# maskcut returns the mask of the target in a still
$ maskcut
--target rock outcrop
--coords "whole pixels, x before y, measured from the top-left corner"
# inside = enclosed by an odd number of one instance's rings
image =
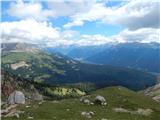
[[[153,97],[152,98],[152,99],[158,102],[160,102],[160,83],[159,83],[155,85],[146,89],[143,91],[142,91],[145,95]]]

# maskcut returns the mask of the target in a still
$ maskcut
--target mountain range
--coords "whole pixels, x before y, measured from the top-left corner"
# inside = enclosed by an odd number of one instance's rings
[[[84,62],[95,64],[103,64],[115,66],[125,67],[132,68],[149,72],[153,72],[158,73],[160,72],[160,44],[158,43],[139,43],[135,42],[133,43],[123,43],[115,44],[111,43],[103,45],[95,46],[72,46],[70,49],[66,48],[60,48],[48,49],[51,51],[57,51],[70,57],[75,59],[80,60]]]
[[[63,55],[56,53],[51,53],[44,50],[35,46],[34,48],[32,44],[30,50],[29,48],[30,44],[27,44],[27,48],[23,43],[7,43],[10,45],[2,45],[2,70],[3,69],[26,79],[39,83],[43,83],[52,85],[56,86],[70,84],[75,84],[79,83],[88,84],[88,83],[93,84],[98,88],[103,88],[101,87],[120,85],[134,90],[138,90],[143,89],[149,86],[156,84],[156,78],[155,76],[145,72],[129,68],[119,67],[115,67],[108,65],[100,65],[84,63],[78,61]],[[8,46],[8,48],[5,47]]]
[[[57,52],[58,51],[53,51],[43,47],[43,48],[38,45],[23,43],[6,43],[1,46],[2,52],[2,66],[1,70],[2,76],[2,92],[1,96],[2,104],[1,106],[2,110],[2,120],[12,120],[21,119],[26,120],[31,119],[38,120],[43,119],[47,120],[56,119],[58,120],[63,119],[77,119],[82,120],[90,118],[94,120],[98,119],[103,120],[111,119],[118,120],[122,120],[126,119],[133,120],[156,120],[160,117],[159,90],[159,78],[154,74],[149,73],[145,71],[137,70],[130,68],[99,64],[94,64],[89,62],[79,61]],[[7,104],[8,99],[15,90],[25,95],[26,104],[11,105]],[[94,99],[98,96],[106,100],[106,105],[97,104]],[[14,95],[21,99],[20,95]],[[84,102],[80,100],[84,98]]]

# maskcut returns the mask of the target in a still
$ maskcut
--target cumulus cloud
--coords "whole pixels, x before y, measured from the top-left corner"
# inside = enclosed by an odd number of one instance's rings
[[[97,0],[88,0],[90,1],[86,0],[51,0],[53,1],[48,1],[48,6],[50,10],[52,10],[54,15],[58,17],[59,16],[69,16],[73,15],[77,13],[83,13],[88,11],[96,1]]]
[[[21,0],[17,1],[19,2],[12,2],[8,10],[8,15],[16,17],[20,19],[33,18],[40,21],[44,20],[48,20],[50,18],[56,18],[62,16],[63,16],[67,17],[71,19],[71,22],[66,23],[63,28],[70,28],[74,26],[83,26],[86,20],[87,21],[92,22],[96,21],[100,21],[104,23],[111,24],[116,24],[121,25],[131,30],[135,30],[141,28],[148,28],[146,27],[156,28],[160,26],[159,20],[160,21],[159,15],[160,16],[159,8],[160,6],[160,2],[158,2],[158,0],[151,1],[147,0],[135,0],[125,1],[120,4],[121,5],[109,7],[106,1],[107,0],[89,0],[91,1],[85,0],[66,0],[68,1],[62,0],[58,0],[46,1],[46,6],[48,7],[44,7],[44,3],[43,5],[42,2],[24,2]]]
[[[48,17],[53,15],[51,10],[47,9],[43,9],[43,7],[41,3],[35,2],[29,2],[25,3],[21,0],[17,1],[19,2],[12,2],[9,7],[8,11],[7,11],[10,16],[12,16],[22,19],[34,18],[34,19],[42,21],[43,20],[47,20],[48,18]]]
[[[116,24],[121,25],[128,28],[128,29],[135,30],[141,28],[145,28],[149,27],[156,28],[160,26],[159,20],[160,11],[159,13],[160,2],[156,1],[158,2],[146,1],[132,0],[128,2],[124,2],[121,5],[112,7],[106,6],[107,5],[103,2],[97,2],[93,4],[92,5],[92,6],[87,12],[83,13],[77,13],[71,16],[72,22],[67,23],[64,27],[67,28],[75,26],[82,26],[86,20],[87,21],[93,22],[98,20],[103,22],[104,23]]]
[[[1,25],[1,29],[2,41],[7,42],[12,41],[14,39],[20,40],[17,42],[32,42],[30,43],[43,42],[58,39],[60,36],[59,30],[58,32],[56,28],[54,28],[46,22],[37,22],[36,20],[32,19],[29,19],[25,20],[9,22],[2,22]]]
[[[29,20],[25,20],[10,22],[2,22],[1,24],[1,28],[2,42],[23,42],[30,43],[41,44],[49,46],[66,46],[73,45],[84,46],[101,45],[109,43],[113,43],[132,42],[139,42],[143,43],[158,42],[160,43],[159,38],[160,29],[152,28],[144,28],[133,31],[126,29],[119,33],[119,34],[112,36],[106,36],[98,34],[94,35],[80,35],[75,31],[72,30],[60,31],[53,27],[47,22],[36,22],[38,21],[31,19],[27,19]],[[74,40],[75,35],[79,35],[81,37],[77,40]]]
[[[112,39],[111,39],[108,37],[98,34],[94,35],[82,35],[80,40],[79,40],[74,44],[81,46],[98,45],[100,45],[108,43],[113,42]]]
[[[119,33],[119,34],[112,36],[107,36],[109,37],[102,35],[99,34],[95,35],[83,35],[80,40],[75,43],[76,45],[83,46],[84,46],[101,45],[109,43],[122,43],[131,42],[148,43],[155,42],[160,43],[159,38],[160,29],[150,28],[144,28],[140,29],[133,31],[126,29]]]
[[[70,30],[66,30],[61,32],[61,37],[65,39],[70,39],[75,38],[78,34],[79,36],[79,32],[78,31]]]
[[[79,33],[77,32],[72,30],[60,31],[56,28],[54,28],[51,24],[47,22],[43,22],[37,21],[33,19],[26,19],[28,20],[24,20],[9,22],[3,22],[0,24],[1,28],[1,38],[2,42],[6,43],[11,42],[16,42],[40,44],[45,46],[53,46],[51,47],[58,46],[67,46],[75,43],[74,42],[74,41],[70,39]]]
[[[24,2],[23,0],[19,0],[16,2],[11,2],[11,3],[7,12],[8,12],[9,15],[12,16],[19,18],[19,19],[34,18],[34,19],[42,21],[42,20],[46,20],[50,17],[56,18],[62,16],[66,16],[68,17],[77,13],[83,13],[89,10],[92,5],[92,4],[96,2],[96,0],[89,0],[91,1],[85,0],[77,0],[79,1],[71,0],[66,0],[68,1],[62,0],[55,0],[49,1],[51,0],[46,1],[47,8],[46,6],[45,8],[43,3],[42,5],[42,2],[37,2],[39,1],[33,2],[34,1],[28,2]]]
[[[56,1],[55,0],[51,1],[47,1],[48,8],[43,6],[42,2],[23,2],[20,0],[18,3],[12,2],[8,10],[9,15],[14,16],[20,18],[20,21],[4,22],[1,23],[1,28],[2,42],[24,42],[41,44],[45,44],[48,46],[53,46],[78,45],[82,46],[91,45],[100,45],[113,42],[119,43],[124,42],[159,42],[160,44],[159,37],[160,30],[159,27],[159,17],[158,19],[159,14],[158,10],[160,2],[148,2],[133,0],[127,2],[123,2],[123,3],[117,6],[110,7],[106,5],[106,0],[101,0],[97,2],[97,0],[92,0],[88,2],[88,0],[84,0],[76,1],[72,0],[66,1],[62,0]],[[63,16],[71,18],[71,22],[64,25],[64,28],[70,28],[74,26],[81,26],[87,21],[91,22],[98,21],[109,24],[116,24],[120,25],[125,26],[123,31],[116,35],[112,36],[107,36],[98,34],[92,35],[81,35],[76,31],[69,29],[65,29],[61,31],[53,26],[49,21],[50,21],[49,17],[58,17]],[[79,40],[74,40],[78,34]]]
[[[114,20],[115,19],[111,20],[110,21],[116,24],[120,24],[132,30],[135,30],[141,28],[146,28],[150,27],[152,28],[156,28],[160,27],[160,17],[159,19],[160,14],[159,10],[160,4],[160,2],[155,2],[149,1],[147,2],[143,1],[139,1],[135,0],[137,1],[132,1],[121,7],[117,9],[118,10],[114,12],[118,14],[117,15],[121,15],[123,16],[119,16]],[[107,19],[106,17],[106,21],[107,23]],[[119,14],[118,13],[119,11]]]
[[[126,42],[136,42],[147,43],[154,42],[158,42],[160,43],[159,37],[160,29],[150,28],[141,28],[143,29],[134,30],[136,31],[125,30],[123,31],[119,34],[112,37],[113,39],[117,39],[122,40]]]
[[[70,28],[74,26],[81,26],[85,23],[84,22],[80,20],[76,20],[72,22],[70,22],[64,25],[64,28]]]

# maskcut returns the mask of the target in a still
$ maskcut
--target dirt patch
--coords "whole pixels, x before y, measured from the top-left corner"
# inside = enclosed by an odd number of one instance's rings
[[[11,64],[11,67],[14,71],[15,70],[21,67],[28,67],[30,65],[26,64],[26,62],[25,61],[21,61],[17,63]]]
[[[134,114],[138,114],[146,116],[148,116],[154,111],[151,109],[145,109],[139,108],[136,110],[135,111],[126,109],[124,108],[114,108],[113,110],[116,112],[129,113]]]

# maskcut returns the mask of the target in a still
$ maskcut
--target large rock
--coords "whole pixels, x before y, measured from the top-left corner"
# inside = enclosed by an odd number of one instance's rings
[[[9,95],[8,102],[10,104],[24,104],[25,102],[25,94],[24,96],[23,92],[19,91],[15,91]]]
[[[103,96],[98,95],[98,97],[97,95],[94,102],[101,105],[107,105],[106,100]]]

